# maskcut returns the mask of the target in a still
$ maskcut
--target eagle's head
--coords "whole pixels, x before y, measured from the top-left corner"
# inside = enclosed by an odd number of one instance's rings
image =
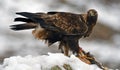
[[[88,25],[95,24],[96,24],[97,19],[98,15],[97,11],[94,9],[90,9],[89,11],[88,9],[87,15],[87,19]]]

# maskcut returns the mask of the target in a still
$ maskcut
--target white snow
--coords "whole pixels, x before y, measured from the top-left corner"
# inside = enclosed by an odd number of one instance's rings
[[[89,65],[84,63],[77,58],[73,55],[72,55],[69,57],[62,55],[64,54],[58,53],[53,53],[55,54],[51,53],[48,53],[48,55],[44,55],[36,56],[29,55],[24,57],[18,56],[13,56],[9,58],[4,59],[3,65],[2,63],[0,66],[0,70],[50,70],[50,68],[56,65],[57,65],[63,70],[64,70],[64,69],[63,65],[65,64],[69,64],[72,68],[74,70],[102,70],[95,65]]]

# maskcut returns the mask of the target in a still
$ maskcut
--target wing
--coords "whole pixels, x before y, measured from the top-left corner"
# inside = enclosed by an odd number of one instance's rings
[[[38,24],[43,28],[49,30],[58,32],[62,33],[66,35],[83,35],[87,30],[87,25],[82,21],[81,16],[80,16],[76,14],[69,13],[63,12],[49,12],[45,14],[46,13],[31,13],[25,12],[21,12],[19,13],[15,13],[21,15],[27,18],[16,18],[15,21],[31,22],[33,22]]]
[[[81,16],[80,16],[76,14],[69,13],[67,12],[68,13],[64,12],[49,12],[45,15],[47,15],[47,17],[43,17],[43,18],[46,22],[47,23],[51,24],[65,31],[67,33],[65,34],[72,35],[78,35],[76,34],[81,35],[85,33],[87,29],[87,25],[81,20]]]

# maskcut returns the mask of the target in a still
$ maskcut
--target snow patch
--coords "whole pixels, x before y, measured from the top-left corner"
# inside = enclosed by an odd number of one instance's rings
[[[69,64],[72,68],[74,70],[102,70],[100,69],[95,65],[90,65],[86,64],[78,59],[78,58],[73,55],[72,55],[69,57],[67,57],[60,53],[53,53],[55,54],[51,53],[48,53],[48,55],[44,55],[36,56],[29,55],[24,57],[18,56],[13,56],[9,58],[4,59],[4,61],[2,65],[0,65],[0,70],[50,70],[50,68],[56,65],[58,65],[61,69],[65,69],[63,67],[64,64]]]

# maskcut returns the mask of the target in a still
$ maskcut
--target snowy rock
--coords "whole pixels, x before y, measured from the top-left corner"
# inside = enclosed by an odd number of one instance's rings
[[[85,64],[85,63],[81,61],[73,55],[72,55],[69,57],[67,57],[60,53],[48,53],[48,55],[33,56],[29,55],[24,57],[18,56],[13,56],[9,58],[4,59],[3,65],[2,63],[0,66],[0,70],[51,70],[52,67],[57,66],[62,70],[66,70],[64,66],[62,65],[66,64],[71,66],[70,67],[73,69],[71,70],[102,70],[100,69],[95,65],[91,65]]]

